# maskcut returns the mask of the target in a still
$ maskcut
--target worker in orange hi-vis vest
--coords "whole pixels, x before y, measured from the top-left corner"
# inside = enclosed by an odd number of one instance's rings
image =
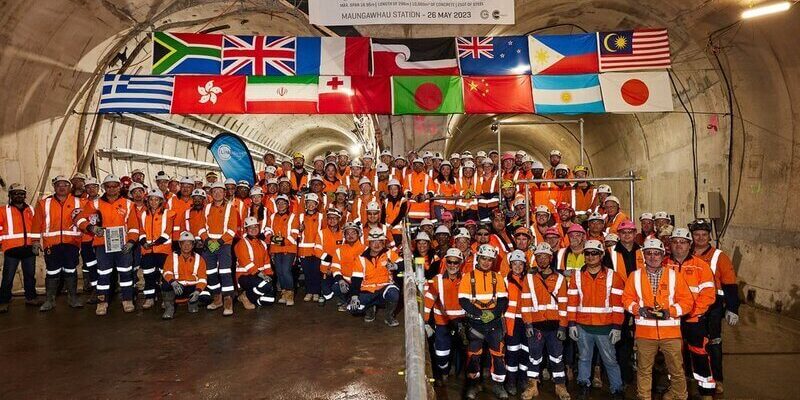
[[[488,345],[491,360],[490,377],[494,381],[493,392],[497,398],[507,398],[508,396],[503,385],[506,377],[506,370],[504,356],[505,346],[503,328],[503,317],[508,307],[508,293],[503,276],[492,270],[497,254],[496,250],[490,245],[481,245],[478,249],[477,256],[478,262],[473,270],[463,275],[458,291],[459,303],[464,311],[469,328],[467,334],[469,342],[467,352],[467,385],[466,398],[474,400],[480,390],[479,381],[482,370],[481,362],[484,346]]]
[[[36,205],[31,232],[40,236],[33,241],[34,253],[39,253],[43,250],[46,269],[45,287],[46,291],[46,301],[40,306],[40,311],[49,311],[55,307],[55,300],[58,290],[59,280],[63,277],[70,307],[79,308],[83,306],[77,294],[77,267],[82,234],[74,223],[74,219],[80,211],[81,205],[80,199],[70,194],[70,181],[64,176],[59,175],[52,179],[54,194],[38,201]]]
[[[305,193],[304,200],[305,211],[297,216],[300,235],[298,242],[298,256],[300,259],[300,266],[305,278],[305,287],[306,293],[302,301],[308,302],[311,301],[318,302],[320,298],[322,277],[320,268],[322,264],[318,254],[321,249],[321,245],[318,239],[320,231],[324,225],[324,215],[318,211],[319,197],[314,193]]]
[[[401,243],[402,225],[408,211],[408,203],[402,192],[402,184],[397,179],[391,178],[387,184],[388,191],[384,197],[383,204],[383,210],[385,214],[385,222],[391,229],[392,240],[396,243]]]
[[[478,201],[477,197],[480,193],[482,188],[480,178],[477,176],[474,162],[470,160],[464,162],[461,170],[461,174],[458,179],[458,185],[460,192],[461,199],[457,200],[456,204],[461,214],[463,220],[471,220],[476,221],[479,219],[478,214]]]
[[[524,324],[522,317],[522,293],[525,277],[529,269],[529,263],[533,257],[533,251],[528,249],[527,254],[521,250],[513,250],[507,257],[510,270],[504,279],[509,295],[509,305],[504,315],[506,352],[505,357],[507,373],[505,384],[507,392],[512,396],[517,394],[520,390],[524,390],[527,381],[528,359],[527,343]],[[518,235],[519,238],[525,235]]]
[[[646,239],[653,238],[657,238],[657,234],[655,228],[654,217],[653,213],[646,212],[641,214],[639,218],[640,224],[640,232],[636,234],[636,243],[641,247]]]
[[[433,347],[434,351],[432,355],[434,378],[438,386],[442,386],[446,382],[451,369],[451,350],[457,333],[460,329],[460,322],[464,319],[465,312],[459,303],[458,293],[462,275],[460,270],[463,259],[461,252],[455,248],[450,248],[446,253],[444,259],[445,270],[425,283],[425,289],[423,317],[427,336],[433,340]],[[421,231],[419,235],[427,235]]]
[[[337,299],[338,305],[338,311],[342,312],[347,311],[347,305],[351,298],[359,293],[353,291],[352,280],[355,277],[363,278],[363,274],[360,268],[359,258],[366,248],[362,238],[361,229],[360,225],[353,223],[346,223],[343,228],[343,233],[344,243],[338,247],[332,261],[331,266],[334,281],[333,290],[334,295]]]
[[[175,212],[164,207],[165,201],[163,194],[159,189],[148,189],[147,194],[147,208],[140,213],[131,213],[130,217],[129,226],[137,226],[128,231],[128,242],[134,242],[139,245],[141,253],[141,269],[145,283],[143,292],[145,299],[142,309],[151,309],[155,303],[156,292],[159,287],[159,279],[166,259],[172,252],[172,241],[178,239],[180,228]]]
[[[602,214],[595,212],[590,215],[587,220],[587,225],[588,229],[587,236],[587,240],[597,240],[603,242],[605,238],[605,227],[606,225],[605,220]]]
[[[175,299],[188,299],[188,312],[197,313],[201,304],[208,304],[211,300],[207,287],[207,277],[205,260],[195,252],[195,242],[200,240],[187,231],[183,231],[178,238],[179,250],[171,253],[166,260],[162,274],[161,292],[162,292],[165,310],[162,319],[171,319],[175,316]]]
[[[108,306],[108,296],[111,290],[111,274],[115,269],[118,273],[120,289],[124,311],[128,313],[135,311],[133,300],[133,271],[131,252],[134,248],[133,244],[124,242],[124,237],[117,239],[117,243],[109,243],[110,248],[106,248],[105,234],[107,229],[124,232],[132,228],[128,224],[129,216],[133,208],[133,203],[129,200],[121,197],[121,182],[119,178],[113,175],[107,175],[103,181],[104,195],[88,204],[82,211],[77,222],[80,229],[94,234],[93,244],[98,262],[97,266],[98,278],[97,291],[98,293],[96,315],[102,316],[107,314]],[[120,241],[124,243],[123,249],[113,246]]]
[[[97,292],[96,288],[98,279],[97,268],[97,261],[93,245],[94,235],[83,230],[81,238],[81,243],[80,254],[82,262],[83,288],[85,293],[91,293],[90,298],[86,300],[86,304],[97,305]],[[100,186],[98,180],[92,176],[85,178],[84,194],[80,197],[81,213],[87,206],[88,203],[100,198]],[[72,218],[76,226],[80,215],[80,212]]]
[[[204,244],[205,249],[202,255],[207,264],[208,282],[208,288],[214,299],[206,308],[210,310],[215,310],[222,307],[224,316],[229,316],[233,314],[233,303],[234,287],[232,266],[232,243],[239,225],[238,216],[238,209],[231,200],[225,200],[225,186],[218,181],[211,185],[211,200],[205,207],[205,226],[200,231],[200,237]]]
[[[603,204],[606,215],[606,233],[615,233],[616,235],[620,223],[629,219],[627,215],[624,212],[620,211],[620,200],[615,196],[610,196],[604,200]]]
[[[500,200],[500,189],[502,181],[500,174],[496,167],[490,158],[485,158],[482,163],[482,171],[479,196],[478,199],[478,216],[481,222],[487,223],[491,221],[493,211],[498,208]]]
[[[270,215],[270,221],[268,225],[272,232],[270,248],[272,259],[272,265],[282,292],[278,302],[290,306],[294,306],[294,290],[293,267],[297,251],[297,242],[300,235],[297,215],[289,211],[289,197],[281,193],[276,199],[276,212]]]
[[[367,238],[368,246],[358,259],[358,263],[355,267],[364,277],[359,277],[354,274],[352,278],[352,289],[354,294],[351,298],[347,309],[352,313],[365,313],[364,322],[372,322],[375,318],[377,305],[385,305],[384,322],[391,327],[395,327],[400,324],[395,318],[394,314],[399,300],[400,294],[398,287],[394,284],[393,272],[397,270],[401,257],[386,245],[387,239],[385,232],[379,228],[371,229]]]
[[[334,296],[333,287],[334,283],[333,268],[336,262],[335,257],[337,249],[343,244],[343,232],[341,226],[342,212],[336,208],[331,207],[326,210],[325,217],[325,221],[317,236],[317,242],[315,246],[315,254],[320,259],[321,285],[321,295],[318,300],[318,306],[324,306],[325,302],[331,300]]]
[[[186,209],[182,216],[179,215],[181,222],[181,231],[187,231],[197,238],[196,245],[196,250],[198,253],[202,253],[204,246],[203,242],[199,239],[201,230],[205,228],[205,207],[207,199],[207,193],[201,189],[194,189],[191,194],[191,199],[192,203],[190,207]],[[180,249],[176,246],[172,251],[177,251]]]
[[[634,271],[627,279],[622,298],[623,307],[634,316],[637,356],[637,390],[639,399],[651,400],[653,367],[657,353],[662,352],[670,377],[670,389],[666,395],[673,399],[684,399],[688,398],[683,361],[681,331],[681,317],[692,311],[694,301],[688,285],[679,272],[669,268],[664,268],[665,250],[663,243],[657,239],[647,239],[643,247],[645,262],[645,268]]]
[[[235,246],[235,250],[237,263],[236,268],[236,281],[240,289],[238,300],[242,303],[245,309],[251,310],[259,306],[269,305],[275,303],[275,294],[272,282],[272,271],[266,242],[260,238],[262,230],[259,221],[254,217],[247,217],[244,222],[245,233]]]
[[[433,196],[435,185],[431,177],[424,169],[424,161],[419,158],[412,161],[412,170],[405,178],[405,192],[409,202],[408,218],[413,222],[417,222],[430,217],[430,207],[429,198]]]
[[[583,268],[575,273],[569,282],[567,311],[570,338],[577,343],[579,356],[578,371],[578,384],[582,398],[587,398],[592,385],[590,379],[593,370],[599,373],[598,369],[593,368],[593,353],[596,345],[599,350],[599,355],[608,376],[612,399],[623,399],[623,384],[614,345],[622,339],[622,325],[624,318],[621,296],[624,288],[624,281],[616,272],[604,266],[602,260],[605,253],[602,243],[591,239],[585,244],[584,253],[586,263]]]
[[[4,257],[2,283],[0,287],[0,312],[7,312],[12,295],[13,283],[17,268],[21,263],[26,301],[27,305],[38,306],[43,304],[37,299],[35,273],[36,251],[40,250],[41,246],[34,246],[34,241],[39,239],[39,234],[33,231],[34,209],[25,202],[27,191],[23,185],[14,183],[9,188],[9,196],[10,204],[0,207],[0,248],[3,252]]]

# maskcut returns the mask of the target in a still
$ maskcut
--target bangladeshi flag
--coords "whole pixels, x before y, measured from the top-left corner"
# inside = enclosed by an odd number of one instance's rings
[[[463,84],[465,111],[469,114],[516,113],[533,113],[534,111],[530,76],[526,75],[519,76],[485,76],[463,77]]]
[[[451,114],[464,112],[461,77],[457,76],[392,76],[393,101],[392,108],[393,114]]]
[[[245,76],[216,76],[175,76],[173,98],[170,112],[174,114],[240,114],[245,112],[245,91],[246,83]]]
[[[320,76],[319,81],[319,113],[326,114],[342,114],[359,113],[390,114],[392,110],[391,81],[390,77],[349,76]]]

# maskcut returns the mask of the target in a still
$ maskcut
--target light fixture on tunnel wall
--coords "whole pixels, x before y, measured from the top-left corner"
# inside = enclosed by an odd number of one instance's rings
[[[783,1],[781,2],[773,3],[750,8],[742,12],[741,17],[743,19],[749,19],[771,14],[782,12],[789,10],[793,3],[789,1]]]
[[[359,143],[354,143],[350,148],[350,153],[351,157],[357,157],[361,155],[362,151],[362,147]]]

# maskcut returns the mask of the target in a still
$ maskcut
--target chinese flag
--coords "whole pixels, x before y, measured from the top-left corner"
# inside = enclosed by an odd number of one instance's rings
[[[516,113],[534,113],[530,76],[483,76],[463,77],[463,85],[465,112],[469,114]]]
[[[171,113],[176,114],[240,114],[245,112],[245,98],[246,76],[175,76],[175,82]]]
[[[318,105],[319,113],[326,114],[371,113],[380,114],[391,114],[392,109],[391,100],[391,79],[387,77],[349,76],[319,76],[319,101]]]

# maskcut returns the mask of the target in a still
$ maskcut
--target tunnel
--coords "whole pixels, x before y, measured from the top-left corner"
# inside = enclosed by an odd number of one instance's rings
[[[58,0],[36,1],[11,0],[0,3],[0,85],[4,97],[0,107],[0,203],[6,204],[11,183],[23,183],[29,202],[51,193],[50,179],[57,175],[128,175],[135,169],[143,169],[148,178],[163,170],[170,175],[199,175],[219,170],[206,146],[219,132],[232,132],[244,138],[260,171],[265,151],[283,158],[302,152],[307,162],[330,151],[346,150],[358,155],[386,148],[398,156],[410,150],[457,153],[496,149],[499,141],[492,124],[516,122],[499,128],[501,151],[521,150],[546,164],[550,150],[559,148],[567,165],[585,164],[595,177],[637,177],[634,195],[626,182],[610,183],[627,211],[630,196],[635,213],[668,211],[679,226],[700,217],[713,218],[715,235],[735,266],[742,303],[769,313],[749,321],[777,318],[777,325],[795,326],[800,314],[800,289],[795,267],[800,261],[800,222],[793,201],[800,191],[795,175],[800,171],[800,111],[794,103],[800,96],[800,56],[794,38],[800,37],[800,9],[796,4],[786,13],[742,21],[741,10],[766,2],[737,0],[660,0],[516,1],[514,25],[368,25],[343,28],[311,25],[306,1],[272,0],[108,0],[96,1]],[[147,74],[151,66],[150,33],[157,31],[314,36],[354,36],[408,38],[576,33],[630,29],[638,27],[667,27],[673,60],[669,75],[674,107],[672,112],[562,116],[530,114],[417,116],[358,115],[107,115],[96,113],[103,74]],[[336,355],[351,362],[355,385],[283,386],[284,394],[234,389],[246,397],[289,398],[402,398],[402,378],[388,379],[402,369],[402,346],[397,342],[378,353],[359,344],[365,362],[351,354]],[[58,353],[58,345],[48,341],[71,340],[36,317],[36,328],[49,333],[35,341],[18,337],[14,342]],[[177,395],[203,394],[221,398],[235,384],[235,365],[225,365],[227,383],[208,392],[198,387]],[[52,363],[85,372],[98,366],[69,362],[53,354],[35,357],[36,362]],[[18,385],[2,398],[54,396],[48,389],[33,390]],[[122,393],[138,396],[167,396],[170,391],[144,391],[128,381]],[[59,323],[90,337],[93,333],[78,325],[91,323],[90,319],[65,319]],[[301,326],[322,336],[327,318],[315,317]],[[326,356],[308,351],[300,356],[310,367]],[[90,397],[96,386],[82,386],[78,397]],[[583,135],[575,124],[557,122],[582,118]],[[797,361],[796,353],[780,359],[783,366]],[[362,334],[353,329],[350,339],[334,335],[348,344]],[[763,398],[791,398],[791,390]],[[115,328],[106,326],[96,332],[114,336]],[[384,346],[377,338],[363,339],[374,347]],[[147,334],[166,340],[163,334],[148,328]],[[212,346],[236,347],[235,339]],[[401,342],[402,333],[392,332],[386,336]],[[251,341],[248,352],[259,352],[259,344]],[[69,383],[61,380],[54,387],[64,391]],[[375,391],[361,387],[365,382],[381,388]],[[16,316],[12,325],[24,326],[23,318]],[[253,328],[238,321],[240,333]],[[117,397],[103,388],[99,397]],[[304,382],[315,382],[315,377],[303,373]],[[283,323],[292,323],[292,316],[282,315]],[[282,361],[291,364],[292,354],[285,354]],[[214,364],[214,360],[198,359],[196,363]],[[375,363],[383,357],[396,364]],[[25,356],[6,349],[1,354]],[[746,341],[737,333],[738,344]]]

